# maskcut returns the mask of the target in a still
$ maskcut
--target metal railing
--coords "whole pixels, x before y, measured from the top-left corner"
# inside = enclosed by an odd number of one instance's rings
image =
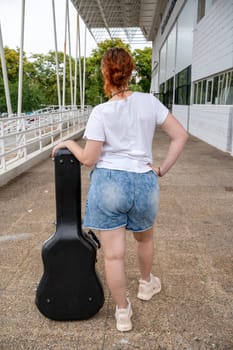
[[[60,141],[73,136],[84,129],[91,110],[91,106],[85,106],[85,108],[81,110],[80,108],[72,106],[67,106],[61,109],[56,106],[51,106],[31,114],[4,118],[0,118],[0,175],[24,162],[28,159],[33,157],[47,150]]]

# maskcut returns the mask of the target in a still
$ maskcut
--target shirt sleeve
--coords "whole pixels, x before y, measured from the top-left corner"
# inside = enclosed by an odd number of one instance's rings
[[[156,118],[156,123],[160,125],[163,124],[163,123],[168,115],[169,111],[167,107],[162,104],[158,99],[151,94],[152,102],[154,106]]]
[[[83,137],[89,140],[100,141],[105,141],[105,135],[103,122],[101,116],[94,108],[90,115],[85,129],[84,135]]]

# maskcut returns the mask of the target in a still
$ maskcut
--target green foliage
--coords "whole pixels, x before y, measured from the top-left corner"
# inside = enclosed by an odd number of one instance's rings
[[[97,48],[92,51],[92,56],[91,56],[95,62],[96,63],[100,66],[101,60],[104,54],[108,49],[116,47],[119,48],[123,48],[128,52],[131,54],[130,47],[129,45],[124,43],[120,38],[115,38],[111,40],[109,39],[99,43],[97,46]]]
[[[34,64],[26,58],[25,54],[24,52],[23,59],[23,84],[22,91],[23,89],[22,100],[22,112],[30,111],[35,108],[36,110],[42,102],[43,96],[38,88],[36,80],[36,70]],[[17,110],[18,86],[19,64],[19,49],[15,50],[5,47],[5,58],[6,64],[9,83],[9,86],[12,108],[14,114]],[[2,68],[0,64],[0,112],[6,112],[7,110],[5,97],[4,86],[2,76]]]
[[[49,105],[58,105],[57,88],[56,67],[55,52],[50,51],[47,55],[40,54],[36,54],[31,57],[35,68],[36,74],[35,78],[37,87],[41,91],[41,95],[43,102],[40,104]],[[63,62],[63,53],[59,52],[58,54],[59,68],[59,75],[61,76],[63,75],[63,71],[61,67],[61,63]],[[60,79],[60,85],[62,85],[62,81]],[[68,82],[66,82],[66,86],[68,86]],[[66,66],[66,71],[68,68]],[[68,59],[68,56],[65,58]]]
[[[130,90],[133,91],[144,92],[144,91],[141,86],[141,85],[135,83],[131,83],[129,86]]]
[[[117,47],[121,47],[127,50],[134,58],[136,69],[136,73],[131,80],[130,87],[132,91],[149,91],[150,87],[151,71],[151,48],[137,49],[132,53],[129,45],[124,43],[121,39],[117,38],[112,40],[106,40],[98,44],[97,48],[93,50],[91,56],[86,58],[85,104],[95,105],[100,103],[106,101],[103,89],[103,81],[100,69],[101,60],[105,52],[110,48]],[[57,86],[56,67],[55,52],[51,51],[47,54],[35,54],[28,58],[24,55],[23,59],[24,63],[23,72],[23,91],[22,112],[29,112],[38,109],[46,105],[58,105]],[[9,84],[13,112],[17,112],[18,85],[19,63],[19,49],[15,50],[5,47],[5,55]],[[70,87],[69,57],[67,54],[66,59],[66,89],[65,104],[71,104]],[[0,112],[7,112],[4,88],[1,65],[0,61]],[[62,78],[63,76],[63,53],[59,51],[58,55],[61,95],[63,84]],[[77,90],[76,103],[80,105],[79,86],[79,66],[77,72]],[[72,57],[72,74],[74,75],[75,60]],[[80,63],[83,68],[83,57]]]
[[[142,91],[147,92],[149,92],[150,88],[151,76],[151,68],[152,52],[152,48],[146,46],[143,50],[139,49],[135,49],[133,53],[133,55],[135,62],[137,74],[137,76],[139,79],[139,85],[142,89]]]
[[[99,43],[96,49],[92,50],[92,55],[88,58],[87,62],[87,66],[89,66],[89,77],[87,74],[87,81],[91,80],[91,88],[92,92],[90,95],[90,101],[87,95],[87,103],[95,105],[106,100],[103,88],[103,80],[100,67],[101,65],[101,60],[104,54],[108,49],[116,47],[120,48],[124,48],[126,50],[131,54],[129,45],[124,43],[120,38],[116,38],[111,40],[109,39]]]

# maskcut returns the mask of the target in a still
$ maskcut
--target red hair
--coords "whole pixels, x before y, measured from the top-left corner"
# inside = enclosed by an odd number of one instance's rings
[[[121,48],[112,48],[107,50],[102,59],[101,64],[101,68],[104,79],[104,89],[106,96],[110,96],[113,89],[122,89],[126,88],[130,79],[132,71],[134,68],[134,64],[133,59],[125,49]]]

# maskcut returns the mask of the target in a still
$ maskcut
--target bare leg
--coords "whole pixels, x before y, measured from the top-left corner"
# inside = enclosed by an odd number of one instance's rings
[[[141,279],[148,281],[150,280],[150,274],[152,267],[154,255],[154,247],[153,232],[153,228],[152,228],[142,232],[134,232],[134,238],[137,240],[138,244],[137,251],[139,266],[140,273],[141,275]]]
[[[100,231],[100,237],[103,250],[104,254],[105,268],[106,277],[108,286],[111,292],[113,298],[118,308],[127,308],[126,291],[126,284],[124,267],[125,247],[125,227],[122,227],[114,230],[104,231]]]

